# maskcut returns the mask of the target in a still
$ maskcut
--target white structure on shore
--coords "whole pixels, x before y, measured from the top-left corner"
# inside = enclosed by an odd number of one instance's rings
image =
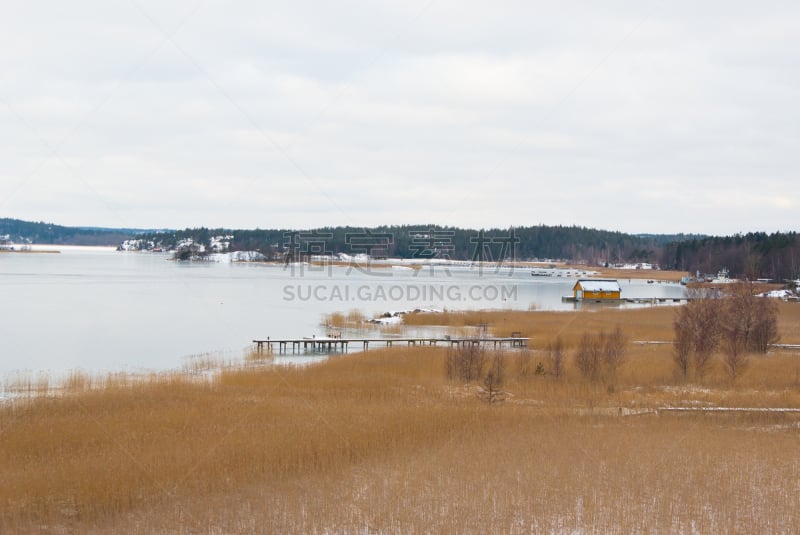
[[[22,244],[17,244],[12,240],[10,234],[0,235],[0,251],[30,251],[31,249],[30,240],[26,240],[26,242]]]
[[[722,268],[714,279],[711,280],[712,283],[719,284],[725,284],[734,283],[738,280],[729,278],[729,272],[727,268]]]

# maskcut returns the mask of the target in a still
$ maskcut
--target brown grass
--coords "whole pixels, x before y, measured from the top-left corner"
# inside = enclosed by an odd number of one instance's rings
[[[587,383],[577,375],[569,350],[563,379],[519,374],[525,359],[544,360],[546,340],[558,333],[570,340],[583,330],[621,325],[629,339],[669,337],[672,310],[658,308],[602,313],[480,313],[463,321],[485,320],[493,331],[528,325],[535,338],[530,352],[508,353],[507,402],[490,405],[479,400],[476,384],[447,383],[444,372],[445,348],[397,348],[340,356],[307,368],[263,368],[222,371],[215,381],[201,383],[177,376],[158,375],[138,382],[116,377],[98,386],[77,375],[69,378],[65,395],[36,398],[0,405],[0,533],[43,532],[150,533],[355,532],[386,533],[587,532],[792,532],[800,525],[797,441],[800,434],[800,418],[792,414],[653,414],[653,409],[668,406],[800,407],[800,358],[796,352],[778,352],[754,359],[746,374],[732,384],[721,370],[712,370],[702,383],[683,383],[673,373],[668,346],[630,344],[627,361],[613,384]],[[781,306],[781,332],[798,328],[796,308]]]
[[[642,280],[642,279],[673,282],[680,282],[682,277],[689,275],[689,272],[666,270],[647,270],[625,269],[599,268],[591,268],[599,273],[598,277],[620,279],[633,279]]]
[[[404,323],[408,325],[438,325],[452,327],[476,326],[486,324],[491,335],[506,337],[516,332],[533,339],[534,348],[543,348],[551,337],[562,336],[570,346],[574,344],[584,332],[603,329],[610,330],[619,325],[623,326],[630,340],[672,340],[672,319],[676,309],[668,306],[656,306],[647,308],[631,309],[600,308],[593,310],[571,311],[567,312],[541,311],[492,310],[482,311],[461,311],[437,313],[417,313],[404,315]]]
[[[363,312],[357,309],[352,309],[346,313],[336,312],[323,315],[322,324],[326,326],[330,329],[360,329],[365,328],[367,319]]]
[[[687,285],[687,288],[691,290],[705,290],[710,289],[721,290],[724,292],[731,290],[736,285],[727,283],[697,282],[692,282]],[[778,283],[766,283],[751,282],[747,283],[754,294],[768,292],[770,291],[784,289],[786,285]]]
[[[491,334],[497,336],[509,336],[514,332],[520,332],[524,336],[532,337],[534,346],[543,349],[550,338],[560,335],[574,345],[584,332],[592,332],[602,329],[611,330],[620,324],[631,341],[670,341],[674,337],[672,324],[676,308],[671,306],[649,306],[638,308],[617,308],[600,304],[597,308],[568,312],[550,311],[488,310],[466,311],[446,311],[442,313],[412,313],[404,316],[404,324],[417,326],[430,325],[453,327],[476,327],[486,323]],[[779,331],[781,343],[800,344],[800,305],[796,303],[779,303]]]

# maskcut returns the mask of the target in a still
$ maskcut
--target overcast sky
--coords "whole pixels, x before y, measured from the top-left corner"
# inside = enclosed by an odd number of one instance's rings
[[[649,1],[567,2],[436,0],[175,2],[167,0],[39,1],[5,3],[0,21],[0,216],[50,221],[62,224],[143,227],[216,226],[254,228],[433,223],[473,227],[573,224],[630,232],[692,232],[726,234],[756,230],[799,230],[800,104],[800,3]]]

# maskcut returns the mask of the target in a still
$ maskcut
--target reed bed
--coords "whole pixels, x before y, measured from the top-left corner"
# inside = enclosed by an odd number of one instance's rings
[[[497,336],[509,336],[515,332],[531,337],[536,347],[543,346],[556,336],[561,336],[569,344],[574,344],[584,332],[592,332],[598,330],[612,330],[618,325],[623,327],[630,341],[671,341],[674,336],[672,324],[678,306],[648,306],[625,308],[615,308],[606,304],[599,306],[576,311],[492,310],[448,311],[440,313],[419,312],[404,315],[404,324],[412,326],[434,325],[455,328],[475,328],[485,324],[490,334]],[[796,303],[779,303],[779,325],[780,343],[800,344],[800,306]]]
[[[161,510],[157,515],[136,516],[136,520],[165,531],[174,529],[176,511],[193,511],[184,517],[181,532],[206,531],[210,525],[225,533],[439,533],[794,533],[799,521],[795,498],[800,489],[794,476],[799,464],[792,452],[797,437],[779,430],[759,432],[738,429],[760,424],[752,421],[711,422],[699,417],[680,418],[648,417],[630,420],[575,417],[522,416],[513,410],[491,418],[476,416],[470,423],[470,432],[443,434],[435,443],[378,456],[344,469],[321,474],[309,473],[268,485],[251,485],[226,495],[215,495],[212,507],[200,508],[192,501]]]
[[[261,366],[245,369],[223,369],[210,380],[199,382],[184,374],[160,374],[132,382],[119,377],[98,387],[75,375],[64,385],[64,395],[43,395],[0,404],[0,532],[85,533],[467,533],[796,532],[800,525],[797,441],[800,436],[800,417],[794,413],[658,413],[662,407],[800,407],[797,352],[777,352],[753,359],[747,372],[733,383],[717,368],[700,380],[682,381],[673,372],[669,346],[628,344],[628,359],[612,380],[587,381],[579,374],[569,354],[561,378],[548,373],[546,340],[555,336],[554,328],[568,338],[585,329],[620,325],[643,336],[667,335],[659,321],[672,317],[661,309],[605,314],[542,314],[536,319],[483,313],[452,324],[462,328],[478,316],[494,330],[535,324],[538,333],[529,351],[506,351],[505,402],[489,404],[480,398],[481,383],[452,382],[444,376],[447,348],[400,347],[339,356],[310,367]],[[797,317],[781,308],[781,329],[798,329]],[[542,361],[544,373],[530,373]]]
[[[362,329],[368,326],[366,316],[359,309],[352,309],[346,313],[336,312],[323,315],[322,324],[329,328],[342,329]]]
[[[691,275],[687,272],[674,270],[655,270],[641,269],[637,270],[625,269],[603,268],[592,268],[592,270],[597,271],[600,277],[618,279],[622,280],[627,279],[634,279],[641,280],[645,279],[679,283],[684,276]]]

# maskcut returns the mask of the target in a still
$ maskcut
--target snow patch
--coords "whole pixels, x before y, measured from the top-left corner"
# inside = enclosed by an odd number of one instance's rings
[[[785,289],[776,290],[765,292],[758,295],[761,297],[770,298],[787,299],[794,296],[794,294],[792,291]]]
[[[258,251],[233,251],[235,252],[223,253],[215,253],[207,255],[206,259],[211,262],[225,263],[238,262],[255,262],[267,260],[267,257]]]
[[[370,323],[383,324],[383,325],[400,324],[403,322],[403,316],[412,313],[441,313],[442,310],[431,308],[416,308],[412,309],[395,311],[389,311],[378,317],[369,320]]]

